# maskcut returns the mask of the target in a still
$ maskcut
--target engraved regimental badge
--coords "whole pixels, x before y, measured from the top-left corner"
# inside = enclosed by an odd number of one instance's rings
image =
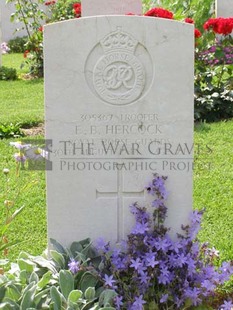
[[[119,26],[116,31],[112,32],[102,39],[100,42],[101,47],[104,53],[104,55],[99,59],[94,67],[92,84],[95,92],[101,99],[110,104],[115,105],[124,105],[132,103],[140,97],[145,86],[145,74],[143,65],[135,55],[135,50],[139,42],[129,34],[123,31]]]

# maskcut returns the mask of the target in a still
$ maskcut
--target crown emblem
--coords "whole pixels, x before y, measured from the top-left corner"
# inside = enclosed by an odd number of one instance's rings
[[[126,32],[122,32],[121,27],[118,27],[116,31],[112,32],[108,35],[102,40],[101,39],[100,43],[105,53],[111,52],[115,50],[116,51],[117,51],[121,50],[126,52],[127,51],[133,54],[135,50],[138,43],[138,41],[133,38],[127,33]]]

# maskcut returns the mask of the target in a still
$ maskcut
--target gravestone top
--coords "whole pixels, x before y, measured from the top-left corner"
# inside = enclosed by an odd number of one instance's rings
[[[82,17],[92,16],[103,15],[125,15],[128,13],[132,13],[138,15],[142,14],[142,1],[140,0],[86,0],[82,0]]]

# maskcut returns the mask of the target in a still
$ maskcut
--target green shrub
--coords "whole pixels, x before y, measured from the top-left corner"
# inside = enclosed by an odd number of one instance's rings
[[[3,66],[1,67],[0,68],[0,80],[16,80],[17,78],[17,74],[16,69],[12,68],[8,68],[8,67]]]
[[[21,124],[17,123],[18,124],[11,124],[13,123],[8,124],[4,124],[0,123],[0,139],[16,137],[23,136],[23,134],[20,129]]]
[[[13,39],[9,40],[8,45],[9,49],[10,47],[10,52],[13,53],[24,53],[25,49],[25,45],[27,41],[27,37],[25,36],[23,37],[17,37]]]
[[[216,122],[214,121],[225,120],[233,117],[233,90],[228,90],[223,87],[219,88],[215,87],[206,87],[202,90],[196,88],[194,104],[195,109],[195,120],[197,121]]]
[[[49,13],[47,19],[47,23],[49,23],[66,20],[75,18],[76,17],[81,17],[76,15],[73,5],[81,2],[78,0],[58,0],[55,4],[51,4],[49,7]]]

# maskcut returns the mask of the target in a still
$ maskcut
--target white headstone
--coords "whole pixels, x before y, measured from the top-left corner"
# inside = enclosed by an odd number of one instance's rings
[[[217,17],[233,17],[233,0],[216,0],[216,13]]]
[[[119,1],[113,0],[82,0],[82,16],[84,17],[88,16],[107,15],[125,15],[129,13],[131,13],[139,15],[142,13],[142,4],[141,0],[117,0]]]
[[[122,239],[129,233],[134,221],[127,206],[136,201],[143,205],[150,200],[145,192],[145,186],[152,178],[152,172],[168,176],[167,186],[170,193],[168,201],[168,217],[167,224],[172,227],[172,233],[179,232],[181,224],[187,223],[192,206],[192,154],[193,132],[193,78],[194,46],[193,25],[159,18],[131,16],[103,16],[95,17],[81,18],[45,26],[45,92],[46,114],[46,137],[53,140],[53,150],[51,157],[53,167],[52,171],[47,171],[48,235],[66,246],[73,241],[89,237],[93,239],[103,236],[106,240],[115,241]]]
[[[1,18],[1,9],[0,12],[0,67],[2,64],[2,51],[1,47],[2,41],[2,33]]]
[[[11,39],[13,39],[17,37],[27,36],[28,35],[24,25],[16,19],[16,21],[12,22],[11,21],[11,14],[15,13],[16,9],[15,8],[15,4],[13,3],[6,3],[6,0],[0,0],[0,10],[2,14],[2,40],[3,42],[7,42]],[[39,8],[45,11],[49,8],[43,4],[39,4]],[[36,2],[38,1],[36,0],[32,0]],[[43,23],[43,21],[40,22]]]

